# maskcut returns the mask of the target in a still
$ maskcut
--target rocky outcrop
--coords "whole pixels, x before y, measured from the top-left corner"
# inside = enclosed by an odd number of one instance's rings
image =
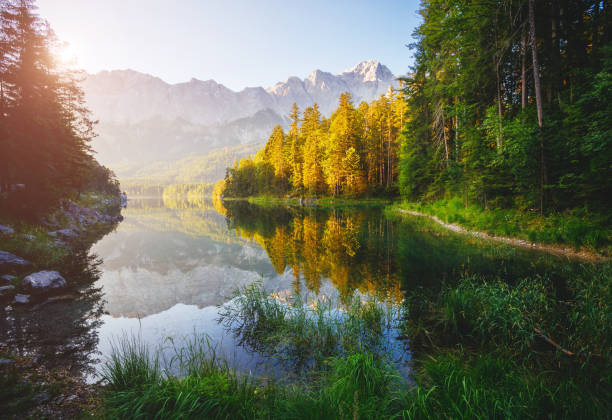
[[[3,272],[18,271],[22,271],[26,269],[32,265],[32,263],[22,258],[8,252],[4,251],[0,251],[0,271]]]
[[[121,208],[127,201],[125,194],[121,194],[116,200],[105,199],[99,203],[104,209],[89,208],[80,206],[72,200],[61,200],[60,207],[57,211],[46,218],[43,222],[47,227],[58,229],[49,232],[49,235],[63,241],[74,241],[85,235],[88,230],[95,226],[110,225],[123,219],[119,213]]]
[[[31,274],[24,278],[22,285],[24,289],[34,294],[40,294],[60,289],[66,287],[67,283],[65,279],[56,271],[42,271]]]
[[[92,203],[92,208],[82,206],[70,200],[61,200],[59,207],[40,222],[49,230],[47,239],[44,234],[29,234],[4,225],[0,232],[0,236],[6,236],[13,239],[10,250],[19,254],[23,249],[27,258],[35,258],[39,255],[47,255],[52,249],[56,263],[64,258],[69,258],[72,253],[83,248],[113,228],[118,221],[123,220],[119,210],[125,205],[127,198],[125,194],[112,197],[91,193],[84,197],[84,202]],[[44,270],[32,273],[33,269],[50,268],[49,261],[37,257],[33,263],[8,251],[0,251],[0,297],[5,303],[14,297],[13,303],[22,304],[30,304],[30,294],[35,302],[46,298],[47,294],[64,289],[67,285],[67,280],[57,271]],[[24,274],[29,274],[19,282]],[[37,228],[32,232],[40,232]],[[18,277],[9,274],[16,274]]]

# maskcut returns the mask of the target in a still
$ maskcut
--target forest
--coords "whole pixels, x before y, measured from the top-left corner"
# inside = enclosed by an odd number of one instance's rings
[[[252,158],[242,160],[226,172],[224,195],[230,197],[261,195],[293,196],[314,195],[396,195],[413,202],[430,202],[453,198],[461,200],[466,206],[475,204],[483,208],[507,208],[546,213],[578,208],[600,211],[609,205],[612,194],[612,104],[612,46],[610,42],[610,3],[606,1],[525,1],[467,2],[451,0],[434,0],[423,3],[419,12],[423,20],[415,32],[416,42],[410,46],[415,54],[415,62],[408,75],[401,80],[402,91],[388,93],[370,104],[362,103],[355,108],[348,93],[342,96],[337,109],[329,118],[321,117],[316,105],[300,114],[294,105],[288,133],[276,126],[265,147]]]
[[[371,103],[362,102],[356,108],[349,93],[342,94],[337,108],[328,119],[322,116],[316,103],[305,109],[302,116],[296,104],[291,108],[289,129],[286,134],[281,126],[276,126],[265,146],[251,159],[243,159],[236,163],[234,168],[228,169],[225,181],[224,195],[230,197],[244,197],[258,195],[339,195],[358,196],[366,194],[375,195],[395,195],[397,189],[399,148],[398,139],[405,117],[405,101],[392,89],[387,93]]]
[[[406,78],[404,94],[408,110],[401,138],[400,171],[400,189],[403,196],[412,200],[435,200],[449,195],[460,197],[467,203],[478,203],[485,207],[510,207],[543,212],[577,207],[608,208],[612,194],[612,106],[612,59],[610,1],[507,1],[471,3],[433,0],[426,3],[421,10],[424,23],[416,30],[415,63],[412,76]]]
[[[0,211],[4,214],[34,217],[47,210],[61,198],[74,196],[84,191],[94,189],[118,195],[119,187],[112,172],[98,163],[93,156],[89,143],[94,136],[94,123],[84,103],[83,93],[78,83],[81,73],[64,69],[58,61],[56,52],[62,46],[45,20],[37,16],[35,3],[30,0],[15,1],[9,0],[0,0]]]

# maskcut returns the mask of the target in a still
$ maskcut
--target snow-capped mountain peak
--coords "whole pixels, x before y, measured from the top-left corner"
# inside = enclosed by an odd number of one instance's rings
[[[383,65],[377,60],[371,60],[367,61],[363,61],[340,75],[346,78],[357,79],[363,82],[388,81],[394,78],[393,74],[387,67]]]
[[[337,75],[317,69],[304,79],[293,76],[268,88],[252,87],[236,92],[213,80],[204,81],[194,78],[185,83],[169,84],[158,78],[131,70],[105,71],[87,77],[83,83],[87,104],[96,119],[100,120],[99,135],[94,145],[103,161],[112,161],[104,155],[113,156],[122,152],[116,146],[131,142],[133,137],[142,136],[144,127],[177,124],[200,139],[203,148],[209,142],[217,147],[264,140],[276,123],[285,121],[294,102],[303,110],[317,101],[322,115],[329,116],[337,106],[339,97],[343,92],[350,92],[355,106],[362,101],[370,101],[387,92],[390,86],[397,86],[396,78],[387,67],[375,60],[360,62],[350,69]],[[218,132],[225,127],[232,127],[232,139],[220,134],[195,135],[198,132]],[[115,133],[122,130],[129,134],[118,137]],[[143,125],[135,133],[131,132],[138,124]],[[180,149],[180,145],[175,142],[172,147]],[[266,111],[266,118],[262,117],[261,111]],[[243,129],[237,129],[237,120]],[[159,128],[151,129],[157,133]]]

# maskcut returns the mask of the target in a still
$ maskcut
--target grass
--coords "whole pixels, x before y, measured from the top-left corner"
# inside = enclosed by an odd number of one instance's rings
[[[222,322],[249,346],[270,355],[284,355],[291,361],[303,351],[307,358],[318,362],[304,364],[309,373],[293,383],[275,383],[233,371],[226,362],[218,358],[211,343],[204,337],[194,337],[186,347],[176,348],[169,365],[179,365],[171,369],[161,369],[158,357],[133,339],[123,338],[105,369],[106,388],[104,403],[108,417],[143,418],[192,418],[341,419],[379,418],[432,419],[500,419],[513,418],[606,419],[612,412],[612,383],[610,351],[612,347],[612,267],[604,266],[581,278],[574,279],[557,293],[546,279],[538,278],[518,280],[514,285],[470,277],[434,296],[417,290],[406,302],[401,323],[410,336],[414,358],[412,380],[408,381],[378,344],[391,319],[377,302],[351,302],[342,308],[342,317],[332,306],[295,298],[285,301],[267,294],[259,284],[241,289],[222,316]],[[573,357],[563,353],[533,332],[533,326],[538,326],[574,352]]]
[[[293,297],[284,302],[267,294],[260,283],[255,283],[237,290],[231,304],[223,306],[220,311],[220,322],[238,338],[241,345],[290,364],[297,369],[320,367],[326,359],[363,351],[375,352],[380,355],[387,351],[397,315],[394,310],[374,300],[363,302],[355,297],[349,298],[348,302],[340,307],[327,299],[320,298],[310,302],[300,296]]]
[[[75,253],[74,249],[66,245],[58,244],[55,239],[48,234],[50,230],[57,230],[61,228],[51,229],[43,225],[20,220],[2,218],[0,224],[10,225],[15,229],[15,233],[8,235],[2,235],[2,241],[0,245],[0,249],[17,255],[33,263],[33,270],[51,269],[60,270]],[[90,192],[82,194],[77,202],[80,206],[99,210],[104,213],[115,213],[119,205],[119,198],[117,197]],[[73,248],[81,248],[88,244],[94,243],[100,236],[108,231],[108,225],[89,226],[85,236],[78,237],[78,243],[73,243]],[[61,226],[70,227],[72,222],[64,215],[56,213],[55,218]]]
[[[536,212],[529,212],[512,209],[484,209],[476,205],[465,206],[464,202],[458,198],[452,198],[429,203],[412,203],[404,202],[393,209],[404,209],[417,211],[436,216],[445,222],[459,224],[467,229],[486,232],[494,235],[512,237],[539,243],[569,245],[577,249],[583,248],[608,255],[612,254],[612,230],[609,216],[590,212],[586,209],[576,209],[562,213],[557,213],[541,216]]]

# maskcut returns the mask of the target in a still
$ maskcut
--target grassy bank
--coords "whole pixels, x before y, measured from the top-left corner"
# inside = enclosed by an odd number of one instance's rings
[[[425,419],[462,418],[502,419],[509,418],[609,418],[612,411],[612,267],[604,265],[566,285],[553,287],[548,280],[540,278],[517,280],[516,284],[468,277],[436,294],[421,290],[410,291],[401,312],[391,316],[376,302],[349,302],[338,311],[329,306],[298,301],[284,302],[267,294],[258,286],[242,289],[231,308],[222,313],[222,320],[243,344],[269,357],[282,357],[298,366],[298,359],[305,373],[292,382],[274,382],[236,372],[220,359],[205,338],[196,337],[171,360],[172,369],[162,368],[159,357],[134,339],[124,339],[117,345],[113,356],[106,366],[105,375],[108,385],[102,397],[108,417],[143,418],[242,418],[315,419],[402,418]],[[386,328],[393,322],[410,340],[412,379],[407,379],[384,346],[378,345],[389,337]]]
[[[590,212],[586,209],[576,209],[563,213],[557,213],[541,216],[536,212],[523,211],[511,209],[484,209],[476,205],[465,206],[461,199],[456,198],[430,203],[410,203],[406,202],[393,206],[390,211],[402,209],[415,211],[438,217],[442,222],[457,224],[469,230],[484,232],[497,236],[511,237],[537,243],[556,245],[566,245],[578,249],[585,249],[591,252],[600,253],[608,256],[612,254],[612,224],[609,216]]]
[[[0,224],[10,226],[14,229],[14,233],[2,235],[1,249],[19,256],[33,263],[33,269],[59,269],[64,265],[67,259],[73,257],[74,249],[93,243],[102,235],[108,232],[110,224],[102,222],[96,225],[90,225],[78,238],[73,240],[72,247],[60,243],[53,237],[49,235],[49,231],[67,228],[73,228],[74,221],[64,215],[57,209],[51,209],[46,217],[52,216],[55,223],[53,229],[45,225],[42,221],[36,222],[22,220],[14,217],[0,217]],[[120,198],[117,196],[93,192],[82,193],[75,202],[81,207],[96,210],[104,214],[118,215],[120,208]]]
[[[233,200],[247,200],[249,203],[261,206],[306,206],[329,207],[358,206],[381,206],[390,204],[394,201],[384,198],[368,197],[322,197],[318,198],[306,197],[302,198],[296,197],[255,196],[246,198],[224,198],[224,200],[232,201]]]

